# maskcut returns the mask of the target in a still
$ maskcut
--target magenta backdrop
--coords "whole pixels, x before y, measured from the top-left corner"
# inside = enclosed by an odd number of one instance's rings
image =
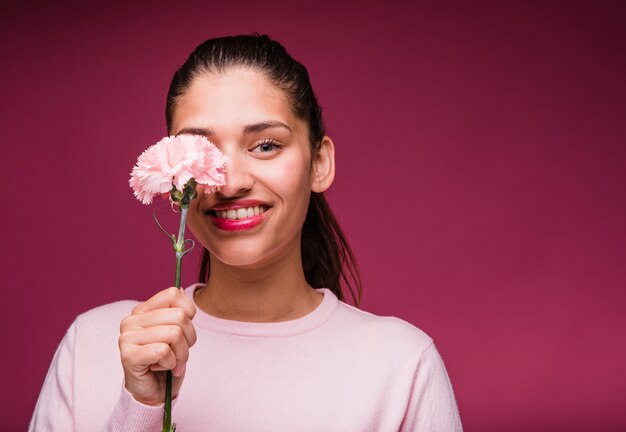
[[[626,351],[624,333],[626,326],[626,9],[623,2],[467,2],[394,5],[390,2],[279,2],[123,3],[97,8],[85,2],[48,7],[2,6],[2,168],[4,233],[2,337],[2,430],[24,430],[54,351],[74,316],[94,306],[124,298],[144,299],[172,283],[173,258],[166,240],[153,225],[150,208],[138,204],[126,183],[137,154],[165,134],[163,108],[170,76],[197,44],[211,36],[255,32],[270,33],[308,67],[337,148],[338,176],[329,196],[356,252],[364,278],[364,309],[379,314],[400,316],[432,335],[447,363],[466,431],[626,431]],[[183,275],[187,283],[194,281],[196,260],[187,260]],[[164,202],[158,208],[166,224],[175,225]]]

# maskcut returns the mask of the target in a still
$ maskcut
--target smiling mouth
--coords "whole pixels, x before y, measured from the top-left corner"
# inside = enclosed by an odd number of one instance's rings
[[[266,205],[257,206],[241,208],[224,210],[209,210],[208,214],[218,218],[232,220],[240,220],[249,218],[265,213],[270,207]]]

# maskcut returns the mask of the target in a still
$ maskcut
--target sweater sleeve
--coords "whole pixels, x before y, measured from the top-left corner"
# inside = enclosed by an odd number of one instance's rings
[[[117,432],[134,431],[157,432],[161,430],[164,409],[163,404],[156,406],[148,406],[136,401],[126,389],[122,388],[120,398],[109,420],[103,430],[103,432]]]
[[[102,395],[91,393],[95,390],[87,384],[79,382],[81,375],[79,371],[81,364],[84,373],[86,365],[81,363],[97,364],[93,356],[99,356],[84,347],[87,341],[99,340],[97,335],[88,330],[81,333],[80,329],[85,330],[85,326],[80,324],[79,318],[69,328],[56,351],[42,387],[29,428],[29,432],[48,432],[101,431],[105,432],[132,431],[161,431],[163,411],[163,406],[147,406],[136,401],[122,385],[117,403],[104,425],[99,421],[95,421],[93,410],[102,409]],[[92,356],[85,359],[85,349]],[[85,399],[90,400],[90,403],[85,404]],[[76,355],[83,351],[83,356]]]
[[[406,414],[404,418],[399,432],[435,431],[442,432],[461,432],[462,428],[458,411],[451,384],[443,362],[435,346],[431,343],[421,355],[415,371],[413,384]]]
[[[74,367],[73,362],[76,337],[76,322],[74,322],[66,333],[55,353],[50,367],[48,371],[40,394],[35,409],[29,428],[29,432],[44,431],[74,431],[74,420],[73,416],[74,394],[73,390],[74,378]]]

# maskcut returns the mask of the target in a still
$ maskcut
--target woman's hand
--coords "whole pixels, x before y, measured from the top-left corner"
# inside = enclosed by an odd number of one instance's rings
[[[157,405],[164,402],[166,377],[163,371],[172,370],[173,376],[172,397],[176,397],[181,387],[189,354],[189,348],[196,343],[196,333],[191,321],[196,311],[194,304],[181,289],[172,287],[158,293],[145,302],[135,307],[130,315],[121,321],[119,344],[124,372],[126,390],[139,402],[149,405]]]

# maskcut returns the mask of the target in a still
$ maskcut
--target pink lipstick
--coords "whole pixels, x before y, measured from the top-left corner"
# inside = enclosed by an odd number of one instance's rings
[[[266,213],[271,207],[264,203],[256,200],[242,200],[222,203],[217,204],[206,211],[217,228],[226,231],[241,231],[250,229],[260,224],[266,218]]]

